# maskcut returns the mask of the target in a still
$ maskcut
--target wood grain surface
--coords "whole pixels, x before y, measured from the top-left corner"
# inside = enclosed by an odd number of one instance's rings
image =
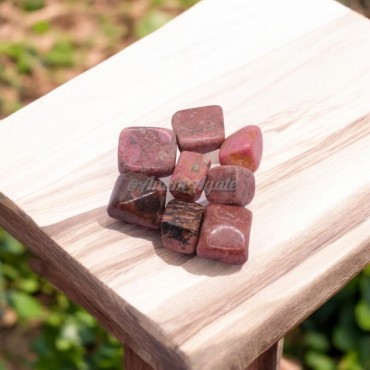
[[[87,302],[106,317],[113,332],[123,340],[143,359],[157,370],[205,370],[244,369],[263,352],[330,297],[370,261],[370,22],[331,0],[281,0],[278,7],[273,0],[205,0],[158,31],[6,119],[0,123],[0,224],[45,261],[55,265]],[[170,127],[171,116],[178,109],[218,103],[224,110],[227,135],[249,123],[258,124],[263,131],[265,143],[262,163],[256,175],[256,197],[248,207],[253,213],[249,262],[242,267],[229,266],[161,249],[158,232],[115,221],[106,215],[106,206],[117,175],[117,136],[123,127],[134,125]]]
[[[261,354],[252,364],[248,366],[245,370],[292,370],[287,363],[285,359],[282,366],[280,366],[280,361],[282,353],[282,348],[283,340],[275,344],[270,348]],[[126,345],[124,348],[124,368],[128,370],[153,370],[153,368],[144,361],[138,356]],[[296,368],[293,370],[297,370]]]
[[[114,328],[112,331],[112,320],[102,312],[96,309],[94,302],[90,301],[86,296],[74,286],[67,277],[60,272],[58,267],[35,256],[30,257],[28,263],[32,270],[47,280],[60,290],[67,294],[75,303],[85,307],[89,310],[103,327],[109,331],[115,332],[117,338],[123,341],[123,337]],[[283,345],[284,340],[282,339],[263,353],[248,366],[246,370],[279,370],[280,360],[282,355]],[[126,370],[153,370],[153,368],[132,350],[127,343],[124,346],[124,365]],[[289,370],[286,359],[282,359],[282,366],[280,366],[280,370]]]

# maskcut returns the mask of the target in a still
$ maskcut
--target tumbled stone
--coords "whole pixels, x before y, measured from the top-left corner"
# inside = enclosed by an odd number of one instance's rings
[[[175,251],[182,253],[190,254],[195,252],[196,245],[198,237],[204,210],[202,206],[196,203],[192,203],[176,200],[171,200],[168,204],[163,215],[161,225],[161,236],[162,246]]]
[[[170,175],[175,167],[177,147],[176,146],[176,138],[174,132],[170,129],[155,127],[129,127],[122,130],[119,137],[118,158],[119,171],[122,173],[127,172],[135,172],[150,176],[162,177]]]
[[[214,105],[183,110],[176,112],[172,119],[172,126],[176,134],[178,144],[180,151],[189,151],[202,153],[206,153],[218,149],[225,139],[224,121],[222,107]]]
[[[193,152],[183,151],[180,155],[179,159],[172,176],[170,184],[170,191],[174,198],[190,202],[197,201],[200,197],[204,187],[208,170],[211,164],[210,160],[204,159],[202,154]]]
[[[208,171],[206,184],[204,188],[207,199],[210,203],[227,204],[232,205],[245,206],[251,202],[255,193],[255,178],[253,172],[245,167],[226,165],[212,168]]]
[[[108,206],[108,215],[119,220],[135,224],[154,229],[159,229],[162,215],[164,211],[167,189],[165,184],[159,180],[142,174],[129,172],[120,175],[115,184]]]
[[[219,156],[219,161],[221,165],[237,165],[245,167],[254,172],[258,169],[262,156],[263,144],[262,133],[258,126],[253,125],[249,125],[235,132],[225,140],[220,149]]]
[[[250,233],[252,218],[252,212],[243,207],[229,205],[209,204],[206,208],[196,249],[198,256],[215,260],[229,264],[242,264],[246,262],[248,258],[249,237]]]

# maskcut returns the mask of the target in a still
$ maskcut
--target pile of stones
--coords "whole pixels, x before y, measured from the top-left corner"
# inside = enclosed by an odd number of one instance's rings
[[[191,254],[195,253],[201,257],[216,260],[230,264],[244,264],[247,260],[252,214],[245,206],[251,202],[255,193],[255,181],[254,172],[259,168],[263,145],[261,129],[254,125],[245,126],[225,139],[224,115],[221,106],[214,105],[177,111],[172,118],[172,129],[157,127],[129,127],[122,130],[119,137],[118,154],[118,165],[120,173],[113,190],[108,207],[108,214],[113,218],[145,227],[161,230],[161,239],[163,247],[182,253]],[[203,155],[219,149],[219,165],[211,169],[211,161]],[[203,190],[209,204],[204,207],[195,201],[200,200]],[[168,188],[159,178],[171,176]],[[175,197],[166,204],[167,189]],[[180,155],[176,165],[177,145],[180,151]]]

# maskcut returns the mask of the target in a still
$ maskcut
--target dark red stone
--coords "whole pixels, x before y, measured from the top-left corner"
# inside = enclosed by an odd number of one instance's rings
[[[172,126],[176,134],[178,144],[180,151],[189,151],[202,153],[206,153],[218,149],[225,139],[225,134],[223,112],[221,106],[214,105],[183,110],[176,112],[172,118]]]
[[[120,134],[118,152],[118,164],[120,173],[131,172],[135,172],[144,174],[150,176],[163,177],[172,174],[176,161],[176,154],[177,150],[175,133],[172,130],[158,127],[129,127],[122,130]]]
[[[159,229],[162,215],[164,211],[167,189],[165,184],[159,180],[153,177],[149,177],[142,174],[129,172],[120,175],[115,184],[108,206],[108,215],[119,220],[135,224],[154,229]]]
[[[205,160],[202,154],[193,152],[185,151],[181,153],[170,182],[170,191],[174,198],[190,202],[195,201],[199,199],[203,190],[206,180],[207,172],[211,164],[210,160]]]
[[[250,233],[252,218],[252,213],[243,207],[229,205],[209,204],[206,208],[199,238],[196,250],[198,255],[205,258],[216,260],[229,264],[242,264],[246,262],[248,258],[249,237]]]
[[[204,210],[202,206],[196,203],[192,203],[176,200],[171,200],[168,204],[163,215],[161,225],[161,238],[163,247],[182,253],[190,254],[195,252],[196,245],[198,237]]]
[[[210,203],[225,204],[243,206],[243,207],[251,202],[255,193],[255,178],[253,172],[246,168],[238,166],[226,165],[224,166],[220,166],[210,169],[207,174],[207,181],[204,189],[206,194],[207,199]]]

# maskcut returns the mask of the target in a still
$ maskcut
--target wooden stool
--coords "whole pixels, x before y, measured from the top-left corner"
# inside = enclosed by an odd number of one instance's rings
[[[275,369],[277,365],[279,339],[332,296],[370,261],[369,231],[370,227],[370,22],[332,0],[313,0],[285,1],[205,0],[158,31],[4,120],[0,122],[0,224],[29,248],[39,258],[32,262],[33,267],[88,310],[126,345],[126,369],[188,370]],[[116,156],[118,135],[123,127],[133,125],[170,126],[171,115],[179,109],[217,103],[224,108],[227,135],[249,123],[259,124],[264,134],[265,146],[261,167],[256,174],[257,194],[249,208],[254,214],[248,263],[241,267],[228,266],[194,257],[184,256],[161,248],[158,233],[111,219],[107,216],[106,206],[118,173]]]

